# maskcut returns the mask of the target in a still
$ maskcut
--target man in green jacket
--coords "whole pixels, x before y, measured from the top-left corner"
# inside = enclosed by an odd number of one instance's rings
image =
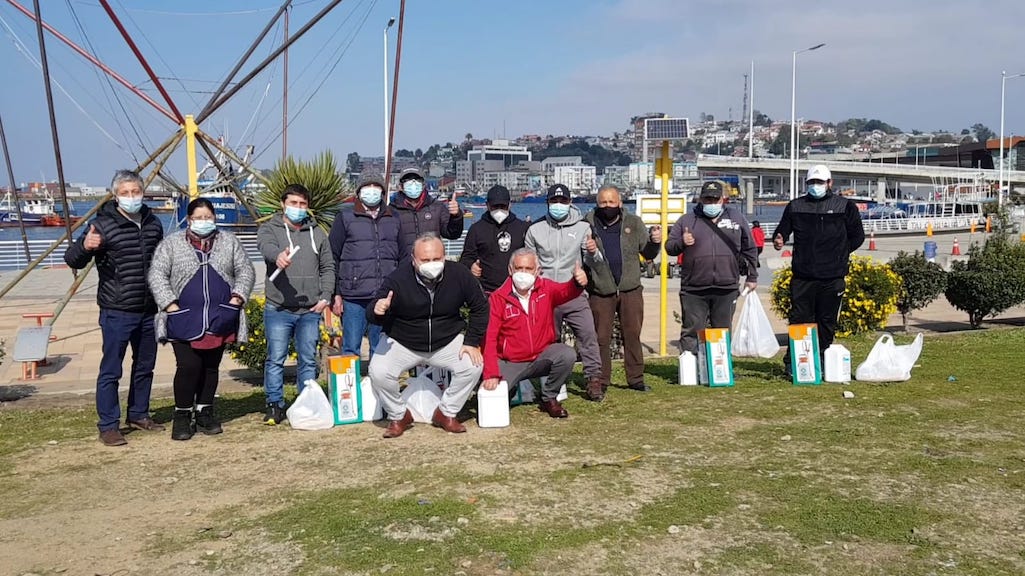
[[[643,380],[644,362],[640,336],[644,314],[640,256],[651,261],[659,254],[662,235],[658,225],[649,231],[639,216],[623,212],[621,193],[617,186],[607,185],[599,189],[596,208],[584,217],[594,230],[592,236],[604,258],[591,266],[592,277],[587,288],[597,336],[602,365],[601,376],[605,389],[610,384],[611,366],[611,340],[615,315],[619,315],[624,349],[627,383],[630,389],[645,392],[651,389]]]

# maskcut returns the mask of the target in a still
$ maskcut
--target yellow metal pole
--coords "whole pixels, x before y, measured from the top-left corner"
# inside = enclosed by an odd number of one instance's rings
[[[185,116],[185,122],[184,127],[185,131],[188,172],[188,187],[190,200],[197,198],[199,193],[198,186],[198,166],[196,156],[196,135],[198,128],[194,120],[194,118],[191,114]]]
[[[668,209],[669,179],[672,173],[672,166],[669,151],[669,141],[663,141],[660,161],[661,195],[661,204],[660,225],[662,233],[663,243],[668,234]],[[661,356],[667,356],[667,328],[666,324],[667,308],[668,276],[668,257],[663,248],[660,258],[660,333],[659,352]]]

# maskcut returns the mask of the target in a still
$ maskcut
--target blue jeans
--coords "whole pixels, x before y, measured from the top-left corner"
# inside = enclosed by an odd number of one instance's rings
[[[149,406],[157,348],[153,314],[127,312],[101,308],[99,318],[102,340],[102,353],[96,387],[96,406],[99,420],[97,424],[100,432],[118,428],[121,415],[118,392],[124,358],[129,344],[132,348],[133,357],[127,406],[128,420],[137,421],[149,417]]]
[[[264,369],[264,386],[266,402],[284,407],[283,388],[284,384],[283,367],[288,355],[289,342],[294,338],[298,358],[297,369],[297,385],[300,393],[306,380],[317,378],[318,367],[316,357],[320,331],[321,315],[307,310],[292,312],[284,309],[278,310],[274,305],[266,304],[264,311],[264,323],[267,345],[267,356]]]
[[[350,300],[344,299],[343,304],[342,327],[343,332],[342,339],[342,355],[350,355],[361,356],[362,341],[364,333],[368,334],[371,359],[381,336],[382,326],[369,323],[366,316],[366,307],[372,305],[373,300]]]

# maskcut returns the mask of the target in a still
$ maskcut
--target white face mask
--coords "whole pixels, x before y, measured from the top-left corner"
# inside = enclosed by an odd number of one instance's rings
[[[438,279],[441,276],[444,269],[444,261],[432,261],[430,262],[424,262],[419,264],[417,268],[420,275],[425,279],[431,281]]]
[[[532,274],[524,272],[515,272],[512,276],[513,283],[517,290],[522,291],[526,291],[532,288],[536,280],[536,276]]]
[[[492,210],[490,213],[493,219],[499,224],[501,224],[508,217],[509,213],[507,210],[503,210],[499,209],[500,210]]]

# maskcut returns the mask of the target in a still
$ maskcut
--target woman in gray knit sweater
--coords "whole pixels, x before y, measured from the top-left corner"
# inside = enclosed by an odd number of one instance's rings
[[[187,207],[188,228],[164,238],[157,248],[148,275],[148,284],[159,309],[155,324],[156,337],[162,344],[170,341],[176,357],[177,367],[173,383],[175,402],[172,436],[173,440],[189,440],[197,430],[206,434],[219,434],[223,430],[213,411],[219,368],[226,343],[247,341],[247,328],[243,305],[250,295],[255,281],[254,269],[240,241],[231,233],[217,230],[213,204],[205,198],[195,198]]]

